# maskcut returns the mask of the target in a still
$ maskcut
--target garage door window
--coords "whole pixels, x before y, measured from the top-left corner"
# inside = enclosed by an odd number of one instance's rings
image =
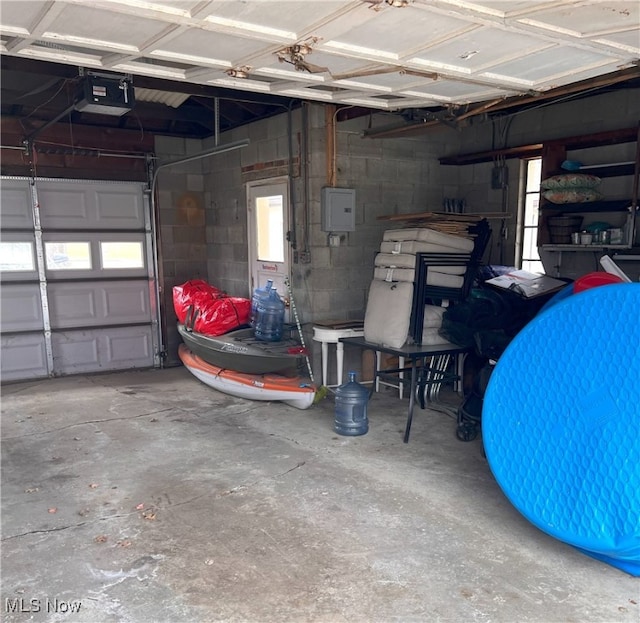
[[[79,270],[92,268],[90,242],[45,242],[46,265],[48,270]]]
[[[119,269],[144,268],[143,251],[143,246],[142,242],[100,242],[101,265],[103,269]]]
[[[35,267],[32,242],[0,242],[0,269],[4,272],[10,272],[33,271]]]

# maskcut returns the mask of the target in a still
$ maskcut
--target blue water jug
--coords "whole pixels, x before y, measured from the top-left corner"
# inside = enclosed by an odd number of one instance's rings
[[[256,319],[254,329],[254,333],[256,338],[263,341],[273,342],[282,340],[284,323],[285,305],[279,296],[276,288],[271,288],[268,295],[260,299],[257,304]]]
[[[368,430],[367,405],[369,398],[369,390],[362,385],[356,382],[356,372],[350,371],[348,382],[336,388],[335,393],[335,415],[334,430],[339,434],[347,436],[354,436],[366,434]]]
[[[251,302],[250,325],[251,327],[255,327],[257,312],[258,303],[264,298],[268,297],[268,296],[273,284],[273,280],[268,279],[264,288],[257,287],[254,291],[252,297]]]

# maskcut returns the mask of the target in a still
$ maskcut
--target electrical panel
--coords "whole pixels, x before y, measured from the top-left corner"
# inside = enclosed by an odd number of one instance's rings
[[[355,189],[328,187],[324,187],[321,191],[321,221],[322,231],[329,232],[346,232],[355,231]]]

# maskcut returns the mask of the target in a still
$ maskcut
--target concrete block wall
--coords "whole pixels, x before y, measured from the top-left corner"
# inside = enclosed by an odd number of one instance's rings
[[[372,139],[363,137],[363,130],[379,121],[376,115],[336,123],[336,139],[335,186],[356,189],[356,224],[354,232],[336,232],[340,237],[340,247],[328,246],[328,234],[321,229],[321,190],[328,182],[326,147],[327,143],[324,107],[313,105],[310,113],[311,155],[310,188],[312,258],[310,303],[313,321],[364,318],[370,284],[373,277],[373,264],[384,230],[404,225],[378,219],[384,216],[422,212],[441,208],[444,195],[438,159],[445,143],[457,140],[454,131],[439,132],[430,138]],[[362,352],[346,347],[345,352],[345,369],[360,371],[362,367]],[[332,356],[328,363],[330,379],[335,379],[335,363]],[[317,348],[314,353],[317,362]]]
[[[341,239],[338,247],[329,247],[328,233],[321,230],[321,189],[328,184],[325,115],[324,105],[309,104],[306,110],[308,154],[302,154],[303,134],[303,112],[295,109],[291,114],[293,157],[293,203],[295,211],[297,250],[311,261],[294,263],[292,270],[292,290],[307,344],[312,350],[314,370],[320,370],[320,346],[311,340],[313,323],[322,320],[364,318],[368,291],[373,274],[373,261],[385,229],[402,226],[378,220],[382,215],[405,214],[440,209],[445,192],[452,187],[442,185],[440,176],[443,169],[438,160],[446,146],[459,141],[458,133],[448,128],[435,132],[430,138],[376,139],[362,138],[362,132],[370,122],[368,117],[338,123],[336,134],[336,186],[356,189],[356,229],[352,232],[336,232]],[[240,150],[213,157],[203,162],[208,276],[211,282],[236,296],[249,296],[248,288],[246,191],[245,184],[250,181],[289,174],[288,112],[226,133],[219,139],[222,144],[250,138],[250,145]],[[211,139],[204,142],[203,149],[213,146]],[[306,188],[304,170],[305,161],[307,165]],[[331,360],[329,374],[335,374]],[[360,369],[359,356],[355,368]]]
[[[295,211],[297,250],[310,260],[293,264],[292,289],[308,346],[312,346],[314,370],[320,370],[319,345],[311,342],[312,323],[323,320],[363,318],[373,270],[373,260],[385,229],[404,225],[378,219],[382,216],[440,210],[444,198],[465,199],[471,212],[512,212],[501,258],[498,235],[500,223],[493,220],[494,234],[490,262],[513,263],[520,163],[516,159],[507,161],[510,182],[507,194],[490,188],[492,163],[456,167],[439,165],[439,158],[446,156],[624,127],[638,123],[638,90],[631,89],[572,102],[551,105],[514,115],[507,127],[505,120],[495,129],[488,121],[474,120],[459,130],[440,125],[419,136],[393,139],[363,138],[363,129],[390,123],[387,115],[376,113],[336,124],[336,186],[356,189],[356,229],[352,232],[339,232],[340,246],[329,246],[328,233],[321,230],[321,189],[328,184],[327,134],[324,105],[306,104],[307,128],[302,127],[304,115],[300,109],[287,113],[231,131],[218,138],[220,145],[249,137],[250,146],[161,172],[158,180],[160,223],[163,243],[164,303],[168,316],[172,315],[171,286],[191,278],[203,277],[234,296],[250,296],[245,183],[289,174],[289,120],[292,127],[292,200]],[[162,160],[177,158],[215,146],[214,138],[202,142],[158,137],[156,149]],[[628,158],[628,154],[616,151],[617,145],[599,152],[604,159]],[[352,365],[359,370],[359,353],[348,353],[345,368]],[[177,343],[171,329],[174,320],[169,317],[167,323],[171,352]],[[309,153],[301,153],[305,131]],[[197,206],[192,212],[178,209],[184,204]]]
[[[203,161],[196,160],[189,163],[163,168],[158,171],[156,186],[158,224],[160,235],[160,259],[159,266],[162,288],[161,301],[166,355],[165,366],[179,365],[177,350],[181,341],[176,328],[177,319],[173,308],[173,286],[192,279],[207,279],[207,248],[205,236],[205,214]],[[203,151],[202,141],[158,136],[155,147],[158,163],[179,159]]]

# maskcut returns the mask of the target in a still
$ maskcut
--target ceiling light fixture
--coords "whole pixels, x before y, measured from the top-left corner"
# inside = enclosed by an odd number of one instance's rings
[[[387,4],[393,7],[399,8],[403,8],[409,5],[409,0],[385,0]]]

